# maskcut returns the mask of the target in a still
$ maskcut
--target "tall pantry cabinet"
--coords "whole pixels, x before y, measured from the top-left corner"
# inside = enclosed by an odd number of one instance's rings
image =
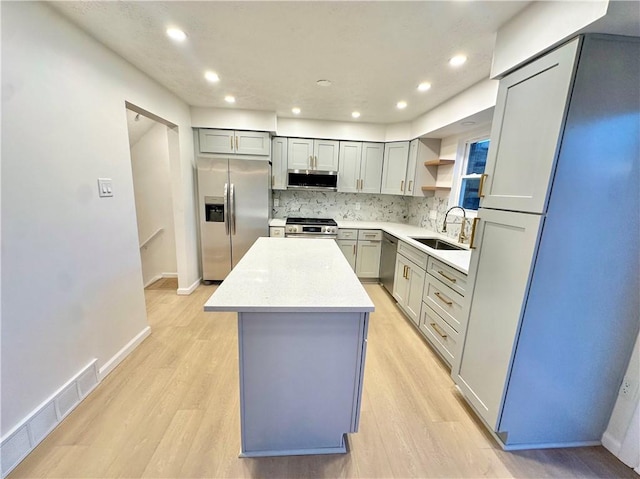
[[[575,39],[501,79],[487,163],[469,273],[473,293],[466,307],[467,330],[451,374],[465,397],[506,449],[517,449],[598,444],[605,429],[639,329],[640,252],[640,39],[589,34]]]

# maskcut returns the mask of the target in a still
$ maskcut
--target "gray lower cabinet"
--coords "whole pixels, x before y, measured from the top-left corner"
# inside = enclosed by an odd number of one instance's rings
[[[272,237],[279,237],[284,238],[285,234],[285,228],[283,227],[270,227],[269,230],[269,236]]]
[[[372,279],[379,278],[382,232],[380,230],[339,229],[337,243],[340,248],[359,278],[366,279]]]
[[[460,340],[466,328],[464,309],[464,296],[466,289],[467,275],[449,266],[434,258],[430,257],[428,261],[427,270],[423,293],[423,299],[419,328],[425,337],[450,367],[453,365],[455,359],[459,354],[459,348]]]
[[[336,241],[340,249],[348,261],[354,271],[356,270],[357,244],[357,239],[337,239]]]
[[[398,246],[398,251],[396,262],[395,278],[393,296],[397,301],[399,306],[417,327],[419,325],[421,306],[422,308],[422,297],[426,272],[425,271],[428,256],[424,253],[401,241]]]

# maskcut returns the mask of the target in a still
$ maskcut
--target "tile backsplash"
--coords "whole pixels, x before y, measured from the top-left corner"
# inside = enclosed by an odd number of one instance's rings
[[[273,206],[273,218],[284,218],[288,216],[311,217],[329,217],[339,220],[366,221],[381,221],[403,223],[407,223],[408,206],[405,198],[401,196],[391,195],[361,194],[314,191],[296,191],[287,190],[273,192],[273,199],[279,201],[279,206]],[[356,209],[358,202],[361,208]]]
[[[389,195],[345,193],[314,191],[302,191],[282,190],[273,192],[273,199],[279,201],[279,206],[273,206],[273,218],[285,218],[289,216],[310,217],[329,217],[339,220],[364,221],[380,221],[410,224],[426,228],[433,231],[441,232],[443,219],[448,207],[448,197],[434,197],[424,198]],[[449,215],[446,235],[457,240],[460,229],[460,216]],[[470,234],[471,221],[467,221],[465,230],[468,238]],[[431,210],[436,212],[436,220],[430,219]],[[356,203],[360,203],[360,208],[356,210]]]

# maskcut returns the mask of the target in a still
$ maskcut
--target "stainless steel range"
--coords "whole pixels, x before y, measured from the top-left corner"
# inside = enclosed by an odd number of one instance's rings
[[[290,217],[286,219],[285,233],[285,237],[296,238],[316,238],[337,239],[337,224],[335,220],[327,218],[302,218]]]

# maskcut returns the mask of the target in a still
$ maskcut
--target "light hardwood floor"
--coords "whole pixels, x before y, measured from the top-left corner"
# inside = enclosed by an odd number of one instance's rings
[[[360,431],[349,436],[350,453],[345,455],[239,459],[239,405],[236,318],[232,313],[204,313],[201,308],[216,286],[200,286],[190,297],[177,296],[169,281],[145,291],[152,335],[109,375],[83,403],[13,471],[9,478],[262,478],[345,477],[368,478],[475,478],[479,477],[556,478],[639,478],[602,447],[504,453],[485,431],[455,389],[446,367],[399,311],[381,286],[367,283],[366,288],[377,307],[370,324]]]

